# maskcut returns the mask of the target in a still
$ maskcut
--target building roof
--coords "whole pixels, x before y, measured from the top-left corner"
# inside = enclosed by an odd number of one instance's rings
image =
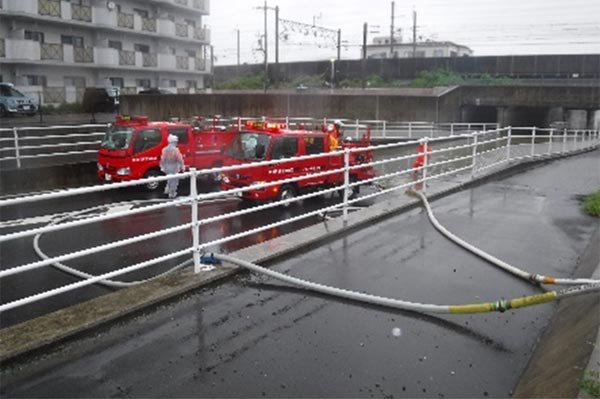
[[[437,47],[441,46],[462,48],[467,50],[472,51],[469,47],[462,45],[449,41],[427,41],[423,42],[417,42],[416,45],[418,47]],[[394,41],[394,47],[408,47],[412,48],[414,43],[400,42]],[[390,43],[386,44],[368,44],[367,47],[370,48],[390,48]]]

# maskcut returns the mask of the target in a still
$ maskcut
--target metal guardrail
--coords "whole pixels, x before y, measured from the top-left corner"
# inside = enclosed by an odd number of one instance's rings
[[[599,131],[563,131],[558,134],[550,129],[507,128],[395,143],[359,148],[346,148],[342,151],[204,170],[192,170],[179,174],[61,191],[24,197],[0,200],[0,209],[16,205],[66,198],[75,198],[80,195],[117,190],[126,187],[144,185],[150,182],[163,182],[174,177],[189,180],[190,196],[134,209],[119,209],[100,215],[89,215],[45,226],[16,231],[0,236],[0,243],[7,243],[22,238],[120,219],[182,205],[191,206],[190,218],[175,226],[69,253],[18,266],[12,266],[0,271],[0,279],[89,255],[96,254],[184,231],[191,231],[191,242],[184,249],[98,275],[84,278],[80,281],[6,303],[0,304],[0,312],[9,310],[83,287],[102,282],[115,277],[184,256],[192,256],[196,273],[201,272],[200,254],[212,247],[331,211],[340,211],[345,222],[353,204],[415,186],[426,193],[428,184],[436,180],[461,173],[470,174],[472,179],[482,172],[495,167],[503,167],[516,161],[540,158],[555,154],[564,154],[598,147],[600,139]],[[340,157],[344,160],[339,168],[266,183],[262,182],[226,191],[198,195],[197,178],[202,175],[234,171],[261,166],[275,166],[279,164],[325,157]],[[198,211],[200,202],[239,195],[246,191],[291,184],[332,174],[343,174],[343,185],[256,206],[231,211],[218,215],[202,218]],[[263,226],[236,233],[201,243],[201,227],[212,223],[340,191],[344,192],[341,202]],[[366,151],[384,154],[379,160],[357,165],[350,165],[350,154]],[[354,170],[373,166],[380,172],[372,179],[354,182],[350,178]],[[354,188],[368,183],[378,185],[380,190],[351,198],[350,194]],[[412,161],[420,154],[424,159],[423,165],[414,167]],[[419,154],[416,148],[420,143],[424,148]],[[12,221],[4,221],[4,226],[10,226]]]
[[[16,162],[17,168],[22,168],[24,160],[46,158],[61,158],[67,156],[97,153],[102,138],[105,134],[109,124],[91,124],[89,125],[65,126],[31,127],[0,128],[0,166],[5,162]]]

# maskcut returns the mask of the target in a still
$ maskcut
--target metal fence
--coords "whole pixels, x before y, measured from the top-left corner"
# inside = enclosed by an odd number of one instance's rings
[[[465,176],[472,179],[493,168],[501,168],[525,160],[541,159],[554,154],[565,154],[597,147],[600,143],[599,131],[575,131],[565,130],[558,132],[546,129],[509,127],[501,129],[358,148],[346,148],[341,151],[197,171],[193,169],[176,177],[189,180],[190,196],[136,208],[126,207],[99,215],[75,211],[80,217],[73,217],[41,227],[12,231],[0,237],[0,244],[46,233],[79,228],[86,225],[93,225],[99,228],[118,222],[127,223],[124,218],[158,211],[177,206],[190,206],[189,216],[179,218],[176,225],[123,239],[21,265],[11,265],[0,271],[0,279],[90,255],[94,255],[182,232],[189,232],[191,239],[179,250],[172,250],[152,259],[126,266],[98,275],[80,274],[81,280],[76,282],[1,304],[0,312],[9,310],[97,283],[125,287],[109,279],[183,257],[192,258],[195,272],[202,273],[201,254],[216,246],[329,212],[340,212],[340,216],[345,222],[353,206],[360,202],[385,196],[396,195],[406,189],[414,186],[426,193],[427,187],[447,177]],[[198,194],[197,177],[260,167],[275,168],[292,161],[304,161],[318,158],[338,158],[337,168],[271,182],[255,182],[251,185],[224,191]],[[243,207],[212,216],[202,218],[199,212],[199,203],[225,198],[232,199],[246,191],[296,185],[300,182],[335,174],[343,176],[338,185],[307,193],[298,192],[296,196],[286,196],[279,200],[250,207]],[[241,216],[325,195],[337,195],[341,193],[340,200],[292,217],[283,212],[278,222],[229,234],[224,232],[222,236],[201,242],[201,230],[209,224],[234,219]],[[169,177],[162,176],[140,180],[52,192],[44,194],[0,200],[0,208],[63,199],[75,205],[77,197],[88,194],[118,190],[127,187],[144,185],[150,182],[165,182]],[[372,162],[350,165],[350,154],[368,151],[376,155]],[[369,180],[353,181],[352,175],[361,168],[376,168],[377,174]],[[351,197],[354,188],[372,183],[376,188]],[[413,167],[418,145],[422,146],[423,165]],[[3,221],[4,225],[10,225],[11,221]]]
[[[81,155],[87,155],[92,159],[97,153],[102,137],[106,134],[107,124],[92,124],[88,125],[66,126],[0,128],[0,166],[6,167],[8,162],[16,164],[17,168],[25,166],[28,161],[44,159],[61,159],[68,156]]]

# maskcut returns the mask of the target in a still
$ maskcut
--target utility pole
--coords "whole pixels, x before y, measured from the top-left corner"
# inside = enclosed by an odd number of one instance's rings
[[[394,30],[395,10],[395,3],[393,0],[391,3],[391,20],[390,41],[390,58],[394,58]]]
[[[337,57],[338,63],[341,59],[341,29],[338,29],[337,34]]]
[[[265,81],[265,85],[264,90],[267,91],[269,79],[268,62],[268,45],[267,12],[268,11],[267,4],[266,0],[264,2],[264,65]]]
[[[275,6],[275,35],[276,47],[275,62],[277,66],[279,63],[279,6]]]
[[[415,10],[413,10],[413,58],[416,58],[417,36],[417,14]]]
[[[237,33],[237,62],[238,68],[240,65],[240,28],[236,29]]]
[[[368,24],[365,22],[363,26],[363,44],[361,72],[362,78],[362,84],[363,90],[366,86],[366,69],[367,47],[367,42]]]

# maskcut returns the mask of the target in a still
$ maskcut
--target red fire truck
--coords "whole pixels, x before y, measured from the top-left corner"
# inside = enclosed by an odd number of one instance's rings
[[[184,158],[186,167],[194,167],[198,169],[205,169],[222,166],[224,158],[223,151],[236,135],[238,130],[224,130],[214,125],[201,129],[195,129],[190,123],[174,122],[150,122],[147,117],[139,116],[132,117],[122,116],[117,116],[115,123],[109,130],[102,142],[98,153],[97,164],[97,173],[99,178],[104,181],[126,181],[162,175],[159,166],[162,150],[167,144],[167,137],[171,134],[178,137],[178,147]],[[160,183],[148,183],[145,187],[149,190],[156,190]]]
[[[296,131],[289,130],[285,124],[262,122],[247,122],[244,129],[234,138],[225,151],[225,165],[230,166],[330,152],[330,141],[327,133],[300,130]],[[249,167],[224,173],[221,180],[222,191],[261,183],[265,183],[343,168],[343,155],[332,155],[303,160],[297,160],[265,166]],[[340,186],[344,183],[344,176],[341,172],[329,175],[316,177],[288,184],[273,186],[262,189],[246,191],[240,195],[244,200],[260,201],[289,199],[305,192]],[[350,181],[355,182],[373,178],[375,174],[374,168],[370,166],[350,170]],[[350,166],[371,162],[373,158],[371,151],[350,153]],[[367,133],[360,142],[344,143],[336,149],[364,147],[370,145],[370,138]],[[358,193],[358,185],[353,188],[354,194]]]

